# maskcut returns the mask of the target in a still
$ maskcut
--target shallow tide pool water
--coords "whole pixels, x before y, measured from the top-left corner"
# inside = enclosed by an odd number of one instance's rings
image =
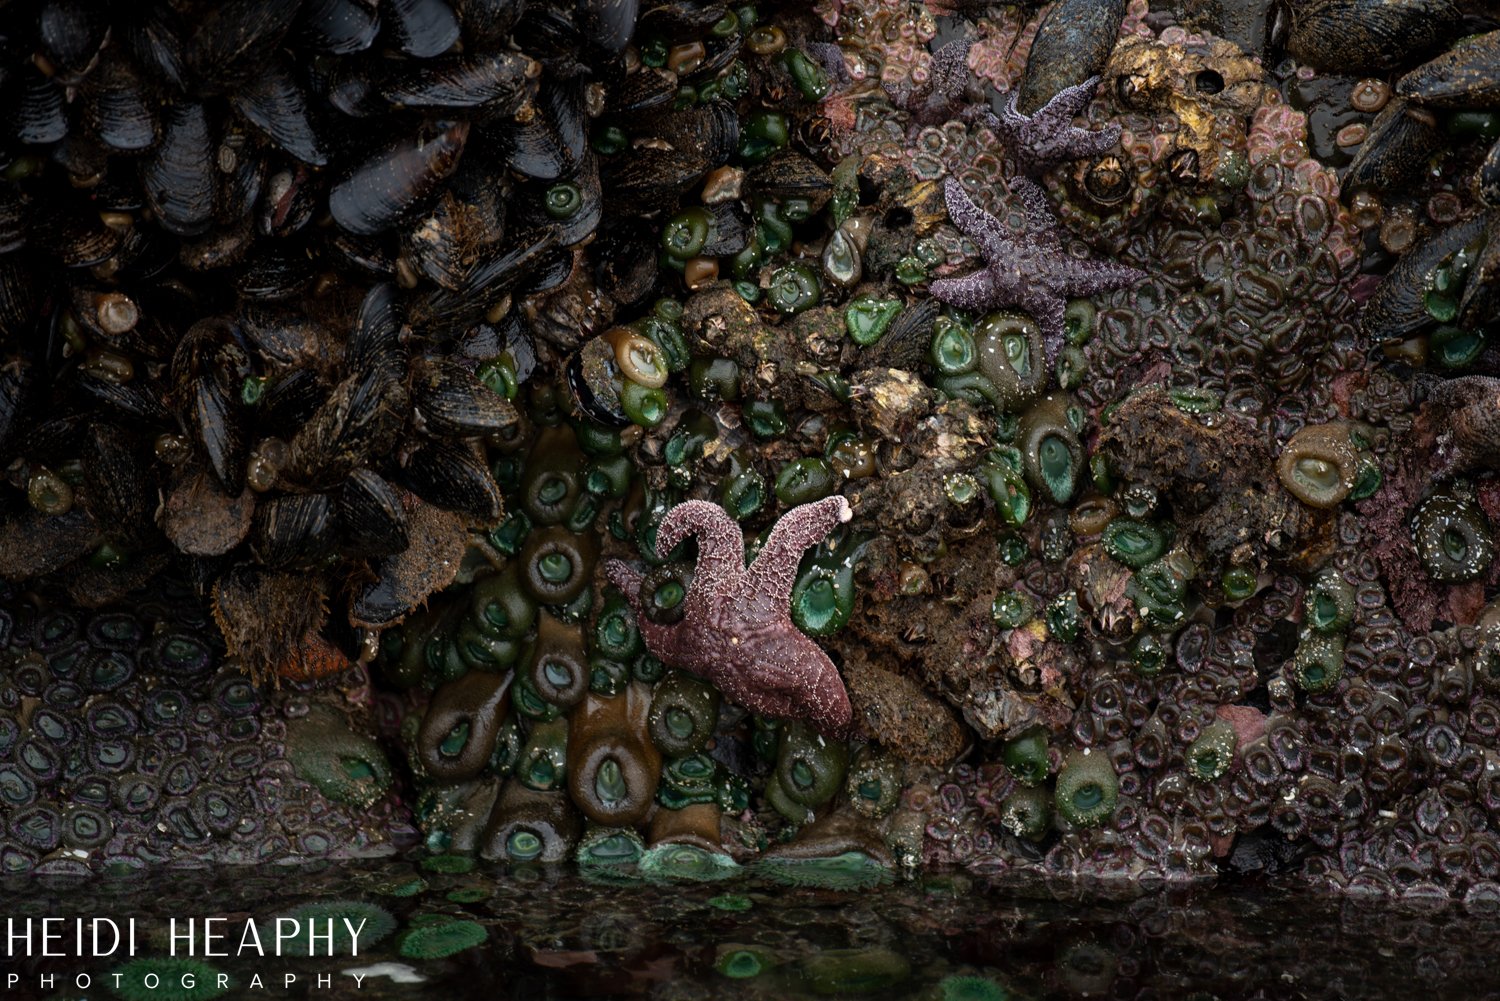
[[[645,882],[627,868],[586,871],[564,866],[492,866],[452,855],[406,861],[125,873],[88,881],[37,877],[0,882],[0,932],[33,936],[30,959],[0,960],[0,998],[125,999],[252,998],[473,998],[498,999],[895,998],[940,1001],[1042,998],[1479,998],[1500,996],[1500,913],[1450,904],[1419,908],[1255,888],[1132,890],[980,880],[965,874],[931,873],[908,880],[855,879],[852,890],[788,887],[753,876],[668,884]],[[89,956],[98,918],[121,928],[122,948],[112,956]],[[345,918],[360,928],[358,956],[346,931]],[[63,956],[41,957],[43,930],[57,934],[47,949]],[[79,918],[83,919],[83,957],[75,955]],[[100,923],[102,947],[111,944],[111,927]],[[123,956],[133,929],[136,955]],[[42,928],[41,917],[65,919]]]

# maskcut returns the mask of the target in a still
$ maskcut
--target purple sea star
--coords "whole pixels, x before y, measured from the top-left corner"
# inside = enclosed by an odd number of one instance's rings
[[[691,672],[713,683],[731,700],[759,714],[808,721],[827,737],[846,734],[853,714],[842,678],[825,652],[790,621],[789,602],[802,552],[853,516],[846,498],[836,496],[790,509],[777,521],[752,565],[745,567],[743,537],[739,526],[720,506],[696,499],[676,505],[664,517],[657,531],[657,551],[668,552],[689,534],[698,539],[698,561],[681,620],[669,626],[652,622],[641,610],[642,573],[623,561],[609,561],[605,573],[636,611],[641,632],[648,649],[666,664]]]
[[[916,87],[906,81],[899,85],[885,84],[887,92],[897,104],[910,113],[910,132],[915,133],[925,126],[939,126],[957,115],[963,106],[970,79],[970,73],[967,61],[972,42],[967,39],[956,39],[941,46],[932,52],[926,81]]]
[[[1096,131],[1075,127],[1071,122],[1089,104],[1099,80],[1097,75],[1080,84],[1061,90],[1031,116],[1025,115],[1017,110],[1018,91],[1010,92],[1001,116],[985,113],[986,122],[1010,153],[1023,172],[1033,176],[1049,165],[1069,160],[1099,156],[1114,147],[1120,139],[1120,128],[1116,123]]]
[[[966,310],[981,311],[1015,305],[1031,313],[1041,328],[1049,366],[1063,345],[1066,302],[1069,297],[1086,296],[1126,286],[1146,276],[1140,270],[1110,261],[1074,257],[1062,247],[1050,206],[1042,189],[1026,177],[1011,178],[1007,183],[1024,208],[1028,226],[1020,235],[975,205],[957,179],[949,175],[944,188],[946,206],[953,223],[979,247],[986,267],[963,277],[934,280],[929,287],[933,297]]]

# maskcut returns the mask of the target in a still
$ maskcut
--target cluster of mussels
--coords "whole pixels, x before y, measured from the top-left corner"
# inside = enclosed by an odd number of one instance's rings
[[[519,861],[575,859],[616,875],[722,879],[748,864],[782,882],[867,887],[917,862],[1132,878],[1288,869],[1340,888],[1500,898],[1500,615],[1491,521],[1500,517],[1500,355],[1492,347],[1500,282],[1500,31],[1457,0],[1302,0],[1150,10],[1144,0],[998,5],[938,17],[922,4],[848,0],[817,5],[488,0],[165,0],[138,8],[47,0],[13,6],[0,38],[0,464],[0,568],[10,625],[0,679],[0,844],[7,869],[107,858],[270,858],[381,844],[411,821],[428,849]],[[249,777],[274,774],[306,790],[271,803]]]

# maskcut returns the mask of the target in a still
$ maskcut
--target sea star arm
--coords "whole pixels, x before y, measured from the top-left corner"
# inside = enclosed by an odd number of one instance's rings
[[[1017,176],[1009,179],[1008,184],[1011,192],[1021,203],[1027,217],[1030,234],[1047,238],[1054,243],[1056,224],[1050,203],[1041,187],[1029,178]]]
[[[818,62],[830,79],[833,91],[841,91],[852,82],[842,49],[839,45],[829,42],[807,42],[803,48]]]
[[[621,591],[632,608],[638,610],[639,592],[643,578],[642,574],[629,564],[620,560],[610,560],[605,567],[606,578]]]
[[[963,187],[962,183],[951,175],[945,180],[944,191],[945,202],[950,218],[956,226],[976,244],[987,262],[1006,257],[1011,250],[1012,241],[1003,224],[974,204]]]
[[[1042,333],[1045,359],[1049,368],[1054,363],[1064,344],[1066,328],[1065,319],[1066,301],[1063,297],[1051,294],[1041,288],[1025,295],[1021,306],[1033,315]]]
[[[941,46],[931,54],[929,86],[931,92],[949,100],[954,100],[962,96],[969,82],[968,54],[972,44],[969,39],[957,39]]]
[[[743,536],[738,523],[716,504],[700,500],[690,500],[677,505],[668,512],[659,525],[656,538],[657,553],[663,554],[671,551],[688,535],[694,536],[698,543],[698,559],[688,600],[696,605],[713,595],[734,589],[744,574],[744,551]]]
[[[789,602],[803,551],[825,538],[835,526],[852,518],[852,510],[847,500],[840,494],[815,502],[801,505],[790,510],[777,521],[747,573],[746,581],[748,591],[759,599],[763,598],[780,610]]]
[[[1064,297],[1088,296],[1131,285],[1146,277],[1145,272],[1133,267],[1110,260],[1093,258],[1081,259],[1065,256],[1058,262],[1056,284]]]
[[[934,280],[929,284],[929,291],[935,298],[961,309],[978,311],[992,308],[997,303],[997,294],[994,281],[986,269],[966,276]]]

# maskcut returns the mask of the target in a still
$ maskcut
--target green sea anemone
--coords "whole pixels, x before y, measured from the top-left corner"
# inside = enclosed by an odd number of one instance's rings
[[[938,984],[938,998],[942,1001],[1008,1001],[1010,993],[993,979],[977,976],[967,976],[953,975],[944,978]]]
[[[206,963],[186,958],[142,957],[130,961],[109,974],[107,979],[114,994],[125,1001],[205,1001],[225,995],[228,989],[218,985],[219,968]]]
[[[1228,771],[1232,763],[1238,740],[1233,727],[1227,720],[1220,719],[1208,725],[1188,747],[1185,754],[1185,763],[1189,773],[1202,781],[1213,781]]]
[[[757,946],[726,943],[717,948],[714,968],[722,975],[731,979],[747,979],[755,977],[778,964],[772,952]]]
[[[1294,654],[1289,670],[1292,681],[1300,688],[1310,693],[1324,692],[1334,687],[1342,675],[1344,659],[1345,641],[1341,635],[1316,633],[1309,630],[1304,630]]]
[[[307,929],[316,932],[318,936],[316,951],[329,951],[333,955],[353,955],[355,941],[349,930],[351,925],[358,930],[358,947],[364,950],[383,940],[395,931],[398,923],[392,914],[380,906],[362,901],[348,899],[305,903],[279,915],[277,919],[289,919],[297,922],[298,932],[283,950],[285,955],[306,956],[314,955]],[[331,930],[333,935],[331,950],[324,944],[323,933]]]
[[[711,898],[706,902],[712,907],[719,910],[730,912],[741,912],[748,911],[753,907],[753,903],[749,897],[741,894],[722,894]]]
[[[1341,632],[1349,627],[1355,611],[1355,597],[1353,587],[1336,571],[1330,568],[1320,573],[1308,589],[1304,599],[1305,623],[1319,633]]]
[[[1108,758],[1101,752],[1079,751],[1069,756],[1057,776],[1054,799],[1057,812],[1069,823],[1082,828],[1099,824],[1113,812],[1118,798],[1118,779]]]
[[[638,864],[639,871],[649,878],[667,881],[711,882],[736,877],[742,869],[728,854],[713,852],[691,845],[670,843],[653,847],[644,854]]]
[[[891,870],[863,852],[849,851],[836,856],[812,859],[799,859],[772,857],[759,859],[751,868],[752,874],[782,885],[846,891],[870,889],[890,883],[894,878]]]
[[[477,922],[465,920],[445,920],[437,923],[425,924],[410,928],[398,937],[398,952],[404,957],[414,959],[438,959],[448,957],[481,944],[488,938],[487,928]]]

